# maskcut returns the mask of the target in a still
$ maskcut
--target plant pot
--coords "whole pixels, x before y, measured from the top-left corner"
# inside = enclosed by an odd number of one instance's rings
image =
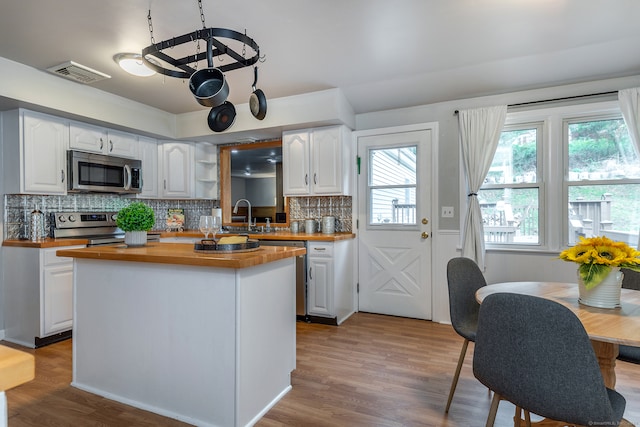
[[[125,231],[125,244],[129,247],[134,247],[145,246],[147,242],[147,231]]]
[[[579,297],[579,303],[593,307],[604,308],[620,308],[620,301],[622,281],[624,274],[618,267],[612,267],[611,271],[600,284],[589,290],[588,291],[578,273]]]

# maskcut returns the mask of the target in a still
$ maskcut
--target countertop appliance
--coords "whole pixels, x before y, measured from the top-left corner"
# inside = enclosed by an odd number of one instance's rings
[[[307,302],[306,289],[306,255],[296,256],[296,316],[298,320],[304,321],[308,321],[307,307],[306,300]],[[305,247],[305,241],[292,241],[270,240],[259,240],[261,246],[282,246]]]
[[[87,246],[93,246],[122,243],[124,242],[124,232],[116,226],[116,220],[117,212],[55,212],[50,214],[50,237],[57,238],[86,238],[89,242]],[[147,233],[147,241],[159,241],[160,237],[160,233]]]
[[[113,156],[104,155],[73,150],[67,150],[67,188],[69,192],[97,192],[120,193],[140,193],[142,189],[141,161],[137,160]]]

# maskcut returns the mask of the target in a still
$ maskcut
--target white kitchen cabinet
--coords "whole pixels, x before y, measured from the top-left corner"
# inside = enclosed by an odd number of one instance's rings
[[[158,161],[161,166],[159,176],[159,196],[162,198],[189,198],[193,197],[194,180],[193,164],[194,160],[193,143],[187,142],[169,142],[165,141],[158,144]]]
[[[218,199],[218,173],[217,146],[213,144],[205,142],[195,143],[195,198],[202,199]]]
[[[282,145],[283,157],[283,178],[284,196],[331,195],[351,195],[351,164],[352,160],[350,131],[344,126],[332,127],[316,128],[283,133]]]
[[[139,137],[138,146],[138,153],[137,157],[142,163],[142,189],[141,193],[137,194],[137,198],[158,198],[158,145],[157,140],[145,137]]]
[[[316,316],[334,319],[336,324],[340,324],[355,311],[354,302],[353,269],[353,240],[331,242],[323,242],[307,241],[307,313],[311,316]]]
[[[56,257],[56,250],[84,247],[85,246],[70,246],[49,248],[4,247],[2,260],[5,277],[5,308],[4,312],[5,340],[33,348],[70,336],[73,324],[73,258]]]
[[[138,138],[136,135],[78,122],[71,122],[69,133],[69,145],[70,149],[129,158],[137,158],[138,154]]]
[[[135,159],[138,159],[139,145],[139,137],[136,135],[124,132],[113,130],[108,130],[107,135],[108,139],[107,150],[105,154]]]
[[[4,193],[23,194],[66,194],[66,152],[69,140],[69,124],[67,120],[26,110],[21,109],[2,112],[3,126],[3,177]]]

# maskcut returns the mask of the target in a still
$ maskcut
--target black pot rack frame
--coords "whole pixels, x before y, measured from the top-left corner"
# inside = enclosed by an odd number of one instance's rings
[[[220,28],[203,28],[187,34],[162,41],[148,46],[142,50],[142,61],[150,68],[160,74],[177,78],[188,79],[196,70],[189,65],[206,59],[209,67],[213,68],[213,57],[226,55],[234,61],[217,67],[220,71],[224,72],[251,66],[260,61],[260,53],[258,44],[245,34],[230,29]],[[206,52],[200,52],[180,58],[173,58],[164,51],[196,40],[205,40],[207,44]],[[221,39],[226,39],[238,41],[254,50],[255,56],[246,58],[225,44]],[[161,63],[171,64],[175,69],[164,68]],[[157,63],[153,59],[161,61]]]

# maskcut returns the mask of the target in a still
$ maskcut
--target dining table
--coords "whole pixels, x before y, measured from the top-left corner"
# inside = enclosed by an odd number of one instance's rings
[[[615,367],[620,345],[640,346],[640,291],[625,289],[621,289],[621,306],[617,308],[598,308],[579,303],[579,291],[577,283],[524,281],[499,283],[488,285],[481,288],[476,292],[476,299],[480,303],[490,294],[504,292],[531,295],[551,300],[559,303],[571,310],[581,322],[592,343],[605,384],[608,388],[615,389],[616,380]]]

